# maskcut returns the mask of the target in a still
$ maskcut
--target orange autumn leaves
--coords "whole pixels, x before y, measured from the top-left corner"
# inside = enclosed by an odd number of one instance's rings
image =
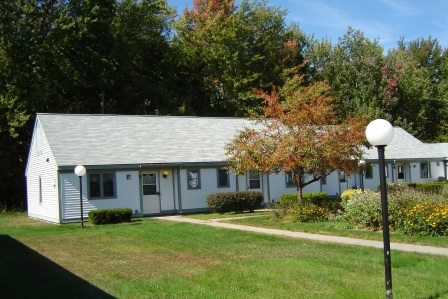
[[[327,82],[320,82],[307,86],[303,85],[301,76],[295,76],[287,81],[281,90],[268,93],[261,91],[257,92],[265,101],[264,114],[259,117],[259,125],[254,128],[245,128],[232,142],[227,145],[228,163],[238,174],[250,170],[254,170],[262,172],[278,172],[291,171],[298,190],[336,170],[352,173],[359,170],[358,162],[362,157],[363,152],[362,145],[367,145],[364,133],[366,123],[363,119],[355,117],[346,119],[342,122],[337,122],[332,107],[332,99]]]

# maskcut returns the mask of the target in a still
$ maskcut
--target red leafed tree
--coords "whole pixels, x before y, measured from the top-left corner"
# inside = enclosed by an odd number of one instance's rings
[[[249,170],[257,171],[266,173],[290,171],[297,190],[298,203],[302,203],[302,191],[305,186],[317,181],[335,171],[342,171],[346,173],[352,173],[359,170],[358,161],[362,159],[363,150],[362,146],[368,144],[364,134],[366,122],[360,118],[347,118],[341,123],[337,123],[332,107],[333,98],[331,97],[329,88],[326,82],[319,82],[305,87],[301,76],[296,76],[288,81],[279,91],[274,90],[270,93],[259,92],[265,102],[264,115],[259,119],[259,123],[250,128],[245,128],[227,145],[226,150],[229,165],[238,174],[242,174]]]

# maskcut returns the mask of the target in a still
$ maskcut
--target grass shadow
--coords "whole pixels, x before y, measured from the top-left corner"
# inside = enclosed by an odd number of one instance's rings
[[[110,299],[114,297],[72,273],[18,241],[7,235],[0,235],[0,289],[2,298],[106,298]]]

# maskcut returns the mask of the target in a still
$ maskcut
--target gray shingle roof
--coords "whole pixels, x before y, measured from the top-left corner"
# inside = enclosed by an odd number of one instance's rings
[[[174,117],[162,116],[91,115],[55,114],[38,114],[38,118],[49,141],[51,149],[59,166],[80,164],[91,165],[124,164],[204,162],[225,161],[225,154],[224,145],[230,141],[236,134],[238,129],[251,124],[249,120],[237,118]]]
[[[236,134],[238,130],[246,126],[255,127],[250,120],[239,118],[181,117],[159,116],[94,115],[57,114],[38,114],[38,118],[47,137],[56,162],[60,166],[70,166],[79,164],[90,165],[133,164],[155,164],[221,162],[226,160],[224,147]],[[400,128],[394,128],[394,140],[386,148],[386,159],[431,159],[448,157],[448,143],[432,144],[425,144]],[[366,149],[365,160],[377,160],[377,152],[375,148]]]
[[[394,137],[392,141],[385,149],[385,158],[389,160],[429,160],[433,159],[444,160],[448,157],[448,143],[437,143],[431,144],[422,142],[410,134],[406,131],[399,127],[394,127]],[[373,147],[366,150],[365,159],[372,160],[377,160],[378,156],[377,149]]]

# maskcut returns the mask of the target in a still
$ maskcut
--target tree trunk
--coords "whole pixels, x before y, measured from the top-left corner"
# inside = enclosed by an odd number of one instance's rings
[[[292,173],[294,183],[297,189],[297,201],[300,206],[303,206],[303,189],[302,174],[302,170],[301,172],[299,168],[298,170],[293,170]]]

